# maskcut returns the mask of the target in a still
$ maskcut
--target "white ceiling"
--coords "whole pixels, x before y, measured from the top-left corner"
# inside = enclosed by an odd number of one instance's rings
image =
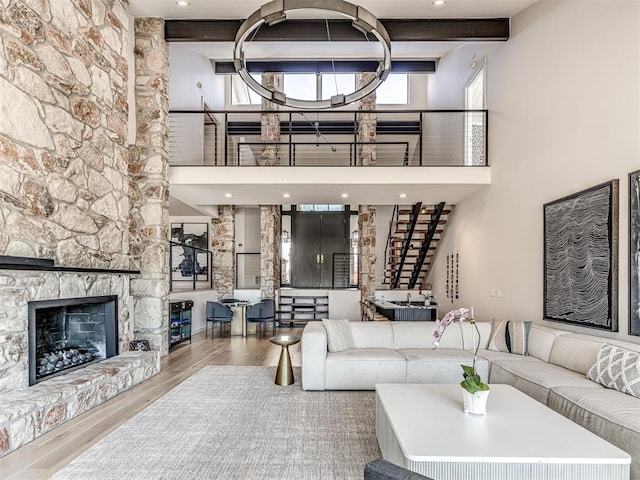
[[[398,167],[380,177],[381,166],[368,175],[361,171],[346,175],[334,171],[322,183],[315,173],[305,179],[301,167],[286,170],[291,177],[283,180],[280,169],[263,169],[258,172],[249,172],[245,167],[222,172],[220,168],[172,167],[170,175],[171,192],[176,210],[187,212],[190,206],[207,213],[212,205],[233,203],[237,205],[322,203],[371,204],[385,205],[446,201],[456,203],[472,193],[490,184],[490,169],[417,169],[410,172]],[[379,18],[492,18],[511,17],[538,0],[447,0],[443,7],[435,7],[430,0],[350,0],[355,4],[361,5]],[[131,15],[137,16],[161,17],[167,19],[245,19],[268,0],[190,0],[190,7],[179,7],[175,0],[129,0]],[[246,55],[253,60],[275,58],[346,58],[376,56],[368,54],[366,42],[353,43],[347,42],[322,47],[316,42],[278,43],[255,42]],[[393,42],[393,58],[414,59],[439,59],[464,42]],[[220,42],[191,43],[180,44],[210,58],[217,60],[231,60],[233,44]],[[319,16],[314,11],[304,17]],[[285,200],[282,193],[288,193],[292,196]],[[399,193],[406,193],[408,198],[400,198]],[[344,193],[349,193],[348,199],[340,196]],[[225,197],[225,193],[232,193],[232,198]]]
[[[537,0],[447,0],[443,7],[435,7],[430,0],[355,0],[350,3],[361,5],[379,18],[484,18],[511,17]],[[156,16],[168,19],[244,19],[268,1],[264,0],[189,0],[190,7],[179,7],[174,0],[129,0],[131,14],[135,16]]]
[[[172,196],[187,204],[205,212],[210,205],[228,204],[243,205],[272,204],[365,204],[384,205],[407,204],[418,202],[435,203],[445,200],[453,205],[471,194],[491,184],[491,173],[489,167],[462,168],[458,167],[377,167],[373,168],[347,167],[171,167],[169,177]]]

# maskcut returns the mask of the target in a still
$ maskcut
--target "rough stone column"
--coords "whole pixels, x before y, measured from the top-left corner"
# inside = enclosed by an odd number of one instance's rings
[[[212,266],[213,284],[213,288],[217,290],[218,295],[218,299],[233,298],[234,286],[236,275],[235,252],[235,206],[231,205],[223,205],[218,207],[218,217],[212,218],[211,225],[212,236],[211,243],[213,268]]]
[[[281,217],[280,206],[276,205],[264,205],[260,207],[261,237],[261,298],[275,298],[277,292],[280,287],[281,273]]]
[[[358,243],[359,255],[359,288],[361,292],[361,297],[373,300],[375,295],[376,279],[376,211],[375,207],[368,205],[359,205],[358,221],[359,237]]]
[[[134,334],[136,339],[145,339],[164,356],[168,353],[168,290],[169,282],[168,227],[169,223],[168,200],[169,195],[168,168],[168,49],[164,37],[164,20],[157,18],[137,18],[135,22],[135,74],[136,118],[137,122],[136,145],[130,148],[129,163],[130,187],[130,245],[133,267],[141,270],[140,278],[131,279],[131,293],[134,303]]]
[[[376,107],[376,93],[375,91],[370,94],[358,102],[358,110],[362,111],[357,114],[357,142],[376,142],[376,137],[377,115],[373,112]],[[370,145],[358,145],[358,165],[376,165],[376,150],[375,145]],[[362,73],[357,76],[357,88],[359,89],[370,81],[376,75],[373,73]]]
[[[280,246],[281,216],[279,205],[261,205],[261,298],[274,298],[280,286],[281,264]],[[262,113],[261,118],[261,140],[271,142],[280,142],[280,121],[278,113]],[[261,165],[280,165],[281,150],[280,145],[262,144]],[[283,81],[283,74],[262,73],[262,84],[271,90],[282,91]],[[277,111],[279,106],[263,98],[262,103],[262,109]]]
[[[269,142],[280,142],[280,121],[278,113],[263,113],[261,116],[261,140]],[[280,160],[280,154],[281,150],[279,145],[269,144],[262,144],[260,165],[278,165]],[[278,91],[282,91],[283,78],[283,74],[267,73],[262,73],[262,85],[271,90]],[[270,110],[277,111],[279,106],[263,98],[262,101],[262,110]]]

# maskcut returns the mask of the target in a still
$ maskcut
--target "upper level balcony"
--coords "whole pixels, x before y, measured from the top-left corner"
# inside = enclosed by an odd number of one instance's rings
[[[426,201],[455,203],[479,188],[490,183],[490,170],[488,166],[488,110],[410,110],[254,111],[171,111],[170,116],[170,168],[171,195],[191,205],[289,203],[283,195],[292,202],[323,203],[348,193],[350,203],[394,204],[411,202],[413,198]]]

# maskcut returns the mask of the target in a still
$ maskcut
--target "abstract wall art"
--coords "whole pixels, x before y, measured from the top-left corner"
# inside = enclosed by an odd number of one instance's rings
[[[179,272],[180,276],[173,277],[173,281],[189,279],[193,278],[194,274],[198,280],[207,278],[209,269],[208,242],[208,223],[171,223],[171,241],[175,243],[171,245],[171,267],[173,272]]]
[[[614,331],[618,331],[618,208],[619,180],[613,180],[544,205],[544,319],[552,320]]]
[[[630,284],[629,282],[630,300],[629,335],[640,335],[640,170],[629,174],[629,192],[630,196],[629,207],[629,229],[630,239],[629,243],[630,247],[629,272]]]

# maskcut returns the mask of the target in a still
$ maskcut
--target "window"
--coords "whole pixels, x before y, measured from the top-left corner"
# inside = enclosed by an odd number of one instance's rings
[[[321,74],[321,83],[322,99],[328,99],[338,94],[349,94],[355,90],[355,74],[350,74]]]
[[[465,112],[465,144],[464,159],[465,165],[486,165],[485,153],[486,137],[485,139],[486,128],[485,122],[486,118],[484,114],[480,112]],[[480,110],[485,108],[484,69],[481,67],[465,88],[465,110]]]
[[[261,105],[261,97],[255,92],[248,87],[240,77],[239,75],[235,74],[231,76],[231,105],[237,106],[238,105]],[[251,74],[252,78],[261,83],[261,73]]]
[[[388,78],[376,89],[376,103],[380,105],[390,104],[401,105],[405,105],[409,103],[408,92],[408,74],[389,74]]]
[[[283,90],[286,96],[289,97],[302,100],[317,100],[317,78],[316,74],[283,74]]]
[[[298,206],[298,211],[307,212],[323,212],[329,211],[333,212],[340,211],[344,211],[345,208],[344,205],[328,204],[330,205],[322,204],[303,204]]]
[[[283,91],[287,97],[303,100],[312,100],[329,99],[338,94],[350,94],[356,90],[356,74],[350,73],[335,73],[311,74],[284,73],[283,78]],[[405,74],[390,74],[385,81],[376,90],[378,105],[407,105],[409,101],[409,75]],[[261,105],[261,97],[247,86],[238,75],[233,74],[231,78],[231,105]],[[256,81],[261,82],[261,73],[250,74]]]

